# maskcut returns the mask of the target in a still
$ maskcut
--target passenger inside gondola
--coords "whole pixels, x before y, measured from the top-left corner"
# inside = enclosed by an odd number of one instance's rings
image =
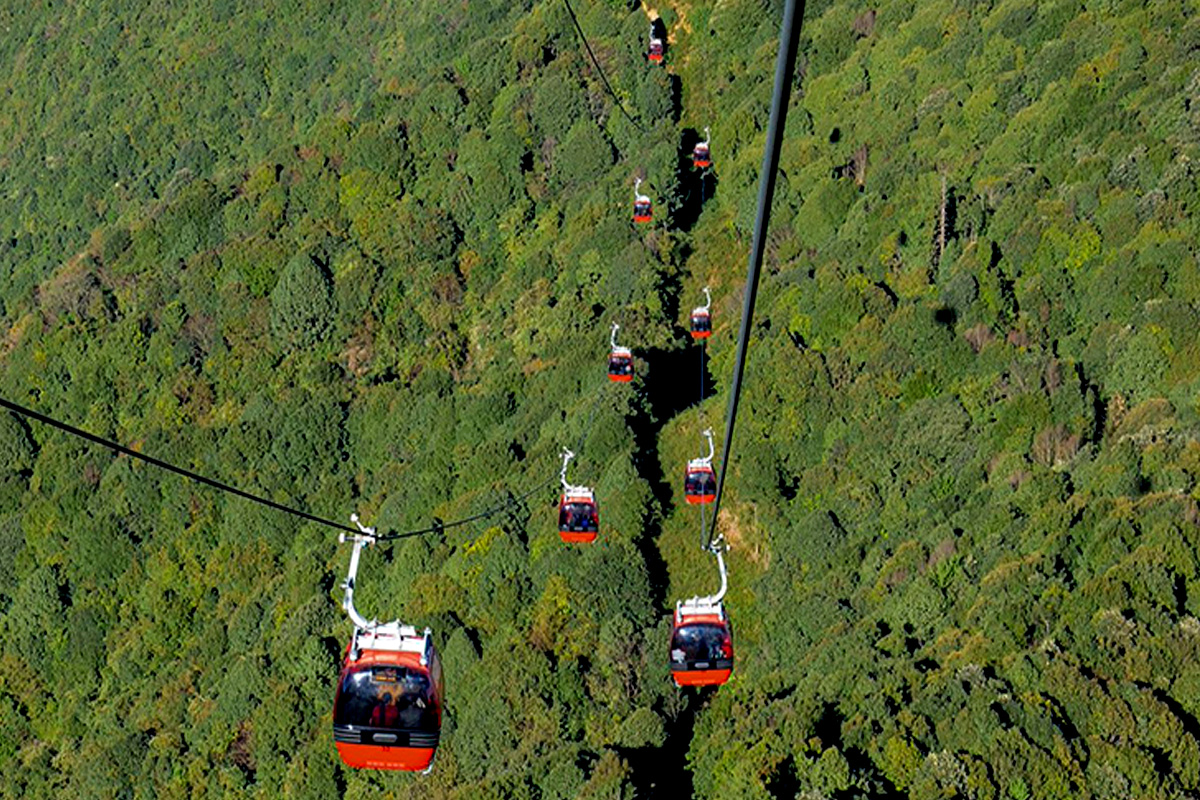
[[[419,670],[402,667],[370,665],[348,670],[344,673],[335,710],[334,724],[405,730],[435,731],[439,728],[432,683],[428,675]]]
[[[610,357],[608,374],[616,376],[627,376],[632,375],[633,369],[633,364],[631,356],[615,355]]]
[[[694,623],[681,626],[675,631],[671,644],[671,659],[677,663],[688,663],[700,661],[712,661],[732,659],[732,650],[731,639],[725,627],[715,623]]]
[[[393,728],[397,726],[399,716],[397,706],[393,701],[391,693],[384,693],[381,698],[377,701],[371,712],[371,724],[376,727],[384,727]]]
[[[715,474],[709,470],[688,471],[685,481],[685,493],[688,495],[715,495],[716,487]]]
[[[575,532],[598,532],[598,514],[594,504],[583,502],[569,502],[563,504],[560,509],[560,530]]]

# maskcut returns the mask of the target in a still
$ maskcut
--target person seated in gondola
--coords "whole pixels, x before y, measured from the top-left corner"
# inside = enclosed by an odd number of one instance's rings
[[[383,719],[384,709],[390,701],[390,695],[385,693],[382,697],[377,697],[371,709],[368,721],[371,726],[378,727],[383,726]]]
[[[631,375],[633,368],[632,359],[627,356],[613,356],[610,360],[609,373],[615,375]]]
[[[688,474],[685,483],[685,492],[690,495],[704,495],[715,494],[715,480],[712,472],[693,471]]]
[[[424,729],[437,727],[431,681],[425,674],[404,668],[367,666],[360,671],[365,674],[365,680],[355,680],[353,671],[343,682],[342,702],[337,714],[345,724],[356,724],[379,728],[402,729]],[[386,685],[391,690],[384,690],[380,684]]]
[[[371,711],[370,724],[377,727],[395,728],[399,715],[399,711],[390,693],[385,692],[377,700]]]
[[[671,652],[672,660],[678,663],[724,659],[729,658],[728,636],[725,630],[720,626],[712,624],[692,624],[680,628],[675,635]]]
[[[398,711],[398,717],[401,727],[405,729],[420,729],[425,727],[427,703],[419,691],[412,694],[406,693],[401,696]]]
[[[596,516],[588,505],[583,503],[571,503],[566,506],[567,514],[567,522],[570,530],[592,532],[597,531],[598,526]]]
[[[709,338],[712,332],[712,317],[710,309],[712,301],[710,289],[706,286],[703,290],[706,300],[705,304],[693,309],[690,316],[691,334],[693,338],[701,340]]]

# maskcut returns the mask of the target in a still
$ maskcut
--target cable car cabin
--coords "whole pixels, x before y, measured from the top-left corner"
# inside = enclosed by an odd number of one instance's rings
[[[695,146],[692,154],[694,166],[698,168],[707,168],[711,166],[710,148],[708,142],[698,142]]]
[[[653,221],[653,208],[651,200],[645,196],[638,196],[634,203],[633,216],[634,223],[644,223]]]
[[[714,469],[707,460],[694,460],[689,462],[685,477],[685,501],[689,504],[706,504],[711,503],[715,500],[716,484]]]
[[[598,509],[592,490],[582,487],[570,487],[562,496],[560,504],[559,523],[560,536],[565,543],[589,543],[595,540],[599,532]]]
[[[441,666],[428,629],[419,634],[414,627],[393,622],[365,630],[358,628],[348,646],[338,684],[333,713],[334,738],[339,755],[346,765],[353,768],[415,771],[429,769],[439,742],[443,702],[443,686]]]
[[[695,599],[691,601],[677,603],[670,645],[670,666],[674,682],[679,686],[704,686],[721,685],[728,681],[733,668],[733,652],[730,622],[720,602],[713,603]]]
[[[647,61],[654,64],[659,64],[663,61],[664,53],[664,44],[662,39],[657,37],[652,36],[649,41],[649,48],[647,54]]]
[[[618,382],[631,382],[633,377],[633,362],[631,349],[623,347],[616,347],[611,350],[608,365],[608,376],[611,381]]]
[[[705,305],[693,308],[690,319],[692,339],[705,339],[712,335],[712,324],[710,308],[712,303],[710,290],[707,286],[703,289],[706,299]]]
[[[642,178],[638,177],[635,181],[634,191],[635,197],[633,216],[634,223],[639,223],[650,222],[653,217],[653,210],[650,198],[640,192],[640,186],[643,182]]]

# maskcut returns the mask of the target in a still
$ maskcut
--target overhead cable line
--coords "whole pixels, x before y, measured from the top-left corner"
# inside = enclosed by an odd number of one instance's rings
[[[639,131],[643,131],[642,127],[629,113],[620,99],[615,92],[589,43],[569,0],[562,0],[572,20],[585,48],[597,70],[604,85],[618,107],[629,122]]]
[[[436,518],[433,525],[424,529],[375,535],[374,539],[378,541],[387,541],[443,532],[450,529],[491,517],[511,508],[518,508],[524,500],[558,481],[557,474],[549,480],[538,485],[518,497],[510,495],[508,500],[504,503],[465,518],[448,522],[442,522]]]
[[[555,474],[547,482],[540,484],[522,495],[514,497],[509,492],[509,498],[505,503],[463,519],[450,522],[442,522],[435,517],[435,524],[428,528],[420,530],[380,535],[375,536],[377,540],[385,541],[435,533],[488,518],[511,508],[520,507],[524,500],[560,480]],[[587,425],[581,433],[577,451],[582,451],[592,427],[595,418],[599,409],[602,387],[598,387]]]
[[[359,530],[250,493],[124,446],[4,399],[0,397],[0,407],[35,420],[75,436],[219,490],[303,519],[357,535]],[[389,540],[405,538],[439,532],[492,516],[519,505],[524,500],[553,483],[554,478],[517,497],[510,496],[505,503],[463,519],[444,523],[435,517],[435,525],[424,529],[375,535],[376,540]]]
[[[713,506],[713,522],[708,545],[718,526],[718,516],[726,475],[731,459],[732,440],[763,257],[781,147],[794,71],[797,46],[804,10],[804,0],[786,0],[782,21],[771,110],[760,180],[757,212],[748,267],[743,309],[722,450],[722,459]]]
[[[591,411],[586,425],[581,432],[579,440],[575,450],[576,454],[582,454],[586,443],[589,437],[596,417],[600,407],[600,403],[603,398],[603,391],[608,382],[606,377],[597,386],[593,393],[593,402]]]
[[[225,492],[230,493],[274,509],[303,518],[307,520],[348,532],[357,533],[356,529],[273,501],[247,492],[148,455],[141,453],[109,440],[52,418],[4,399],[0,397],[0,405],[12,412],[23,415],[65,432],[131,457],[144,461],[158,467]]]

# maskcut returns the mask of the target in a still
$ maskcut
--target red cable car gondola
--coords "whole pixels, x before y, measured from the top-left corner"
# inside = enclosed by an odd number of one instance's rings
[[[711,303],[711,297],[708,286],[703,289],[706,299],[706,305],[694,308],[690,317],[690,330],[692,338],[696,340],[710,338],[712,331],[712,325],[710,309]]]
[[[663,39],[656,34],[653,24],[652,25],[649,40],[648,51],[646,55],[648,62],[654,64],[660,64],[663,60],[665,48]]]
[[[704,431],[703,435],[707,438],[710,452],[707,457],[690,460],[687,465],[684,488],[685,500],[688,504],[704,504],[711,503],[715,500],[716,490],[716,478],[712,463],[714,448],[711,428]]]
[[[571,491],[564,491],[560,503],[559,526],[560,536],[565,543],[591,543],[597,538],[599,528],[598,511],[593,492],[583,487],[570,487]]]
[[[608,366],[608,377],[615,382],[631,382],[633,375],[632,354],[628,348],[619,347],[613,349],[610,354]]]
[[[612,329],[611,346],[607,371],[609,379],[614,382],[630,382],[633,378],[633,364],[632,353],[629,348],[619,346],[616,342],[616,335],[619,325],[615,322]]]
[[[710,137],[709,128],[705,127],[705,139],[695,145],[692,154],[694,166],[701,169],[710,167],[712,163],[711,159],[710,144]]]
[[[343,763],[352,768],[418,771],[429,771],[439,743],[444,693],[441,665],[428,627],[422,632],[396,621],[384,624],[363,618],[354,607],[353,594],[361,549],[375,542],[374,529],[364,528],[355,515],[351,517],[363,533],[356,536],[342,605],[355,624],[355,631],[347,647],[335,697],[333,713],[333,732],[337,751]]]
[[[653,208],[652,203],[649,197],[640,193],[639,189],[642,182],[642,178],[637,178],[635,184],[635,199],[633,211],[633,221],[636,223],[643,223],[652,221],[653,217]]]
[[[701,459],[689,461],[685,479],[685,499],[688,504],[706,504],[711,503],[715,500],[716,480],[712,466]]]
[[[732,671],[734,656],[730,621],[721,602],[727,588],[727,577],[720,543],[714,543],[711,549],[717,558],[722,581],[719,593],[710,597],[696,597],[676,603],[670,646],[670,668],[674,682],[679,686],[704,686],[721,685],[728,681]]]
[[[567,463],[575,456],[571,451],[565,449],[563,455],[564,461],[560,477],[563,487],[559,515],[559,529],[561,540],[570,543],[590,543],[596,539],[599,531],[598,509],[593,490],[587,487],[570,485],[566,480]]]

